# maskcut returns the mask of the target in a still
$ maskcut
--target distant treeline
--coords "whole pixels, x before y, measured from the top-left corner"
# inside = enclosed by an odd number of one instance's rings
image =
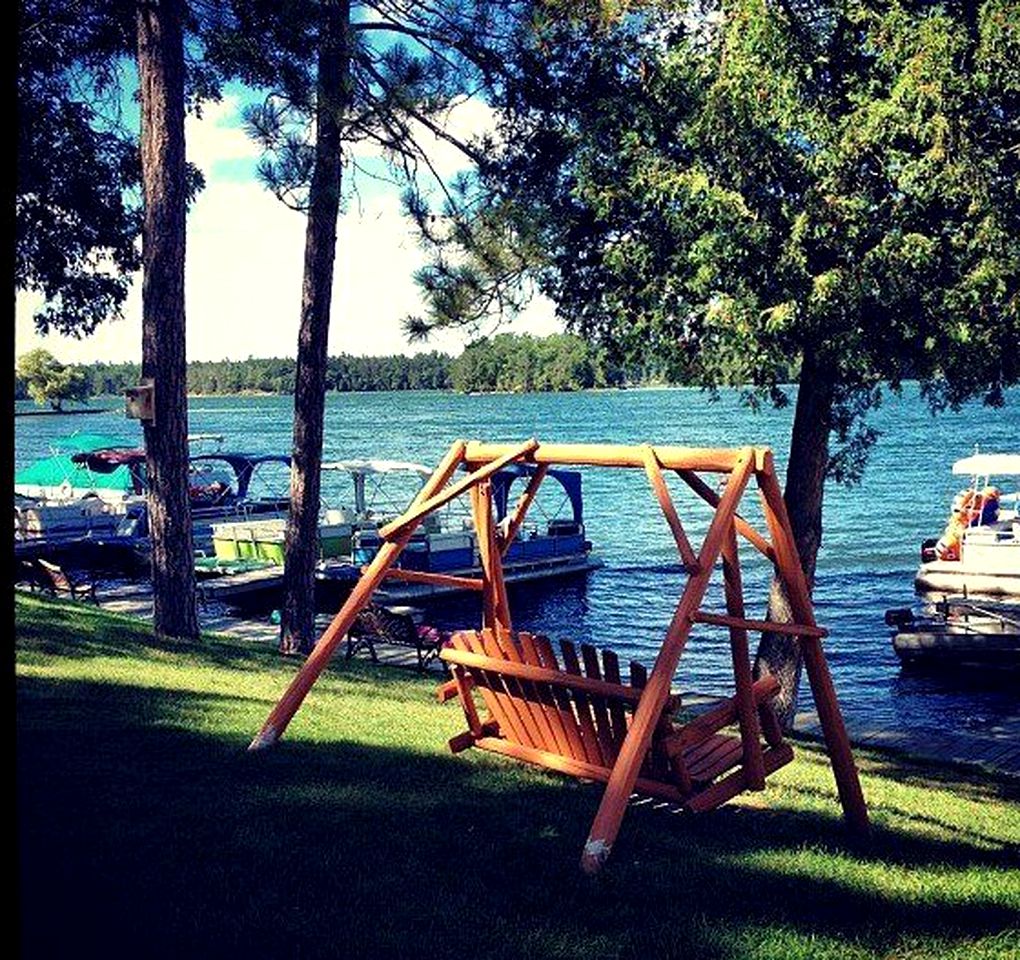
[[[602,352],[579,337],[568,334],[557,334],[544,337],[535,337],[527,335],[502,334],[471,343],[453,363],[451,373],[453,387],[462,392],[529,392],[570,391],[621,384],[625,378],[623,372],[607,363]]]
[[[657,369],[622,369],[608,362],[603,352],[580,337],[564,333],[541,337],[506,333],[475,341],[457,358],[436,351],[409,356],[358,357],[344,354],[328,359],[327,390],[344,392],[359,391],[454,389],[463,392],[522,392],[571,391],[598,387],[666,383]],[[249,358],[245,360],[195,361],[188,364],[188,390],[192,394],[293,393],[296,364],[294,358]],[[121,395],[126,387],[137,384],[141,373],[138,363],[97,363],[89,365],[69,365],[85,374],[92,395]],[[28,399],[24,382],[15,377],[15,399]]]
[[[357,391],[445,389],[451,386],[450,368],[453,361],[448,354],[433,352],[411,356],[362,357],[342,355],[328,359],[327,389],[337,391]],[[249,358],[245,360],[197,361],[188,363],[188,390],[195,394],[232,394],[248,392],[259,393],[292,394],[294,390],[296,362],[293,358]],[[140,376],[140,365],[133,363],[100,363],[70,366],[83,372],[88,379],[92,395],[120,395],[126,387],[137,384]],[[27,399],[28,395],[23,382],[15,377],[15,399]]]

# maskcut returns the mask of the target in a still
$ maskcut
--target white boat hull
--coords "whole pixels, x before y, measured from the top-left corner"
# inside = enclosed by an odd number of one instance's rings
[[[998,570],[978,567],[959,561],[943,561],[937,560],[920,565],[915,578],[915,589],[922,593],[935,592],[957,595],[965,594],[972,595],[1020,597],[1020,570]]]

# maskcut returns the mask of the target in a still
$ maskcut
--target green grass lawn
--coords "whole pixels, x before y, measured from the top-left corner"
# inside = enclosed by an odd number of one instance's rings
[[[763,793],[696,819],[642,806],[630,810],[605,873],[593,881],[580,873],[577,860],[601,790],[473,750],[454,758],[444,744],[464,724],[455,704],[437,705],[432,681],[362,663],[337,663],[320,679],[277,748],[249,755],[246,746],[297,667],[273,653],[212,636],[199,646],[154,645],[143,623],[78,606],[20,597],[16,601],[17,771],[21,937],[24,957],[346,957],[825,958],[1020,957],[1020,791],[1016,782],[864,752],[858,757],[876,831],[866,848],[848,844],[824,755],[806,744]]]

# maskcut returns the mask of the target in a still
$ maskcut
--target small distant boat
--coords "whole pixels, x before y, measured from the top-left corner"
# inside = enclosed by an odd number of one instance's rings
[[[921,549],[921,564],[914,579],[918,592],[938,592],[957,595],[1020,596],[1020,493],[1015,488],[1020,480],[1020,454],[976,454],[953,463],[953,475],[971,476],[971,484],[955,496],[949,522],[942,538],[925,540]],[[1007,478],[1015,489],[1007,493],[992,483],[993,478]]]
[[[893,628],[892,641],[894,650],[904,667],[941,671],[965,669],[972,671],[1012,672],[1020,670],[1020,607],[987,603],[979,604],[960,598],[939,601],[930,612],[919,614],[908,608],[888,610],[885,615],[886,624]]]

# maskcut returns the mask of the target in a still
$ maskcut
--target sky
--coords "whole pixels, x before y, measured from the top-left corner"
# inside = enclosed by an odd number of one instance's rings
[[[240,97],[235,94],[203,107],[202,118],[188,117],[186,128],[188,158],[205,174],[206,184],[188,214],[186,285],[187,353],[189,361],[296,355],[305,217],[287,208],[254,178],[260,150],[239,126]],[[339,225],[329,344],[329,354],[382,355],[437,349],[457,355],[464,345],[465,334],[447,331],[424,344],[408,345],[400,328],[403,316],[424,311],[412,274],[426,259],[400,207],[400,189],[366,179],[359,181],[359,194],[349,199]],[[107,320],[89,337],[80,340],[55,334],[40,337],[31,318],[42,302],[33,294],[16,295],[15,356],[42,345],[64,363],[139,361],[141,338],[141,276],[136,278],[120,320]],[[507,329],[541,335],[561,330],[550,302],[539,298]],[[486,106],[478,101],[466,101],[452,110],[447,128],[459,135],[484,129],[491,120]],[[452,176],[464,163],[456,148],[429,135],[432,162],[444,176]],[[374,167],[379,160],[364,152],[358,160]]]

